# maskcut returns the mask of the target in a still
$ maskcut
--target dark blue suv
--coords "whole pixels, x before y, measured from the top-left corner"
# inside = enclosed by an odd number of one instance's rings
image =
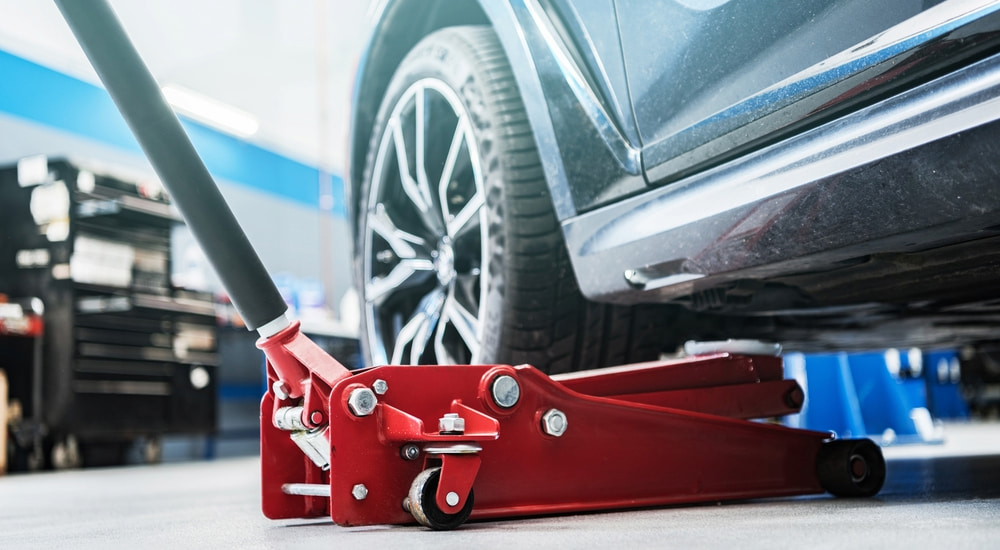
[[[373,31],[359,67],[352,120],[349,187],[355,231],[356,276],[362,301],[364,345],[370,363],[531,363],[551,373],[650,359],[686,340],[743,337],[780,341],[799,350],[957,345],[995,339],[1000,303],[1000,2],[977,0],[798,0],[390,0],[376,4]]]

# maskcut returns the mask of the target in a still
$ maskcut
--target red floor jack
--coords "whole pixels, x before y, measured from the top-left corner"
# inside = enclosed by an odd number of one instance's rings
[[[802,406],[803,393],[795,382],[783,380],[780,358],[717,353],[671,362],[641,364],[553,378],[529,366],[385,366],[350,372],[301,333],[285,316],[286,306],[158,88],[105,0],[57,0],[57,4],[218,274],[247,325],[261,335],[258,345],[266,354],[269,389],[261,403],[262,508],[268,518],[330,517],[341,526],[417,522],[435,529],[454,529],[469,518],[494,518],[828,492],[843,496],[872,496],[880,490],[885,477],[885,463],[878,447],[869,440],[834,440],[831,435],[746,420],[794,413]]]

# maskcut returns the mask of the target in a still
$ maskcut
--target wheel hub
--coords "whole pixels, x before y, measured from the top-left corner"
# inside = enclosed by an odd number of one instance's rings
[[[849,462],[850,471],[852,479],[855,483],[863,481],[867,477],[868,469],[866,461],[860,455],[851,455]]]
[[[439,281],[442,286],[447,287],[453,282],[457,275],[455,268],[455,257],[454,250],[448,237],[443,237],[439,243],[434,255],[434,267]]]

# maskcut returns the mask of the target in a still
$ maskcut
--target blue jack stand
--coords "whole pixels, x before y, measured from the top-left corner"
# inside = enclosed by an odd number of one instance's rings
[[[970,415],[969,408],[961,392],[960,385],[960,366],[958,353],[953,350],[934,350],[925,353],[923,357],[923,377],[926,382],[926,405],[934,418],[945,419],[967,420]]]
[[[800,414],[787,417],[786,424],[793,427],[835,432],[839,438],[869,437],[883,445],[909,443],[939,443],[943,441],[941,430],[934,422],[928,410],[923,378],[898,378],[898,373],[908,371],[919,374],[919,358],[901,354],[894,349],[883,352],[811,354],[807,355],[795,353],[785,355],[786,377],[795,378],[804,389],[806,396],[805,404]]]

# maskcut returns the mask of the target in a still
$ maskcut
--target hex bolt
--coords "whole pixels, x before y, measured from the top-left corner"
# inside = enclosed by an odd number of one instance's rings
[[[520,390],[519,385],[516,379],[509,375],[506,374],[495,377],[491,386],[491,395],[496,405],[502,408],[511,408],[518,402],[520,395]]]
[[[402,447],[400,451],[401,456],[406,460],[410,461],[414,460],[418,458],[420,454],[420,450],[418,446],[414,444],[407,444]]]
[[[280,380],[276,380],[272,386],[272,390],[274,394],[278,399],[283,400],[288,399],[289,395],[289,390],[288,386],[284,381]]]
[[[802,407],[805,398],[803,390],[797,385],[796,385],[785,394],[785,404],[789,407],[795,409]]]
[[[443,434],[460,434],[465,432],[465,420],[456,413],[448,413],[439,419],[439,432]]]
[[[373,413],[377,403],[377,399],[375,394],[370,388],[355,388],[349,395],[347,403],[351,413],[358,417],[362,417],[367,416]]]
[[[365,500],[368,495],[368,491],[367,487],[363,484],[357,484],[353,486],[351,494],[356,500],[360,501]]]
[[[559,437],[565,433],[568,425],[567,417],[562,411],[553,408],[545,412],[542,417],[542,428],[545,433],[555,437]]]
[[[447,504],[453,507],[457,505],[460,500],[460,496],[455,492],[448,492],[445,498]]]
[[[372,388],[376,394],[380,395],[384,395],[388,390],[388,386],[386,380],[378,379],[373,383]]]

